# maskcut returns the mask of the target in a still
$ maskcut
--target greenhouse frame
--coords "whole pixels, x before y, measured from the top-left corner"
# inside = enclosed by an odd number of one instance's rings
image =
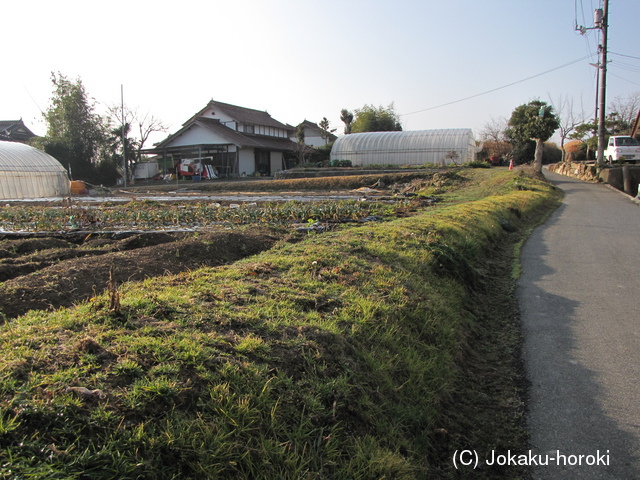
[[[353,166],[374,165],[416,165],[433,164],[440,165],[469,163],[476,160],[477,146],[471,129],[439,129],[435,130],[380,132],[354,133],[342,136],[337,139],[332,148],[330,156],[331,161],[349,160]]]
[[[69,196],[70,191],[70,182],[66,171],[60,162],[53,157],[37,149],[18,142],[0,141],[0,199],[6,200],[32,198],[39,198]]]

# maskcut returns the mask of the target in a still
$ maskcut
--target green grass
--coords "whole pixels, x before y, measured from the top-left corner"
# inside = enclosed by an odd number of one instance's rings
[[[470,417],[457,418],[460,395],[469,387],[469,364],[484,327],[476,300],[487,287],[487,253],[510,241],[505,222],[521,231],[554,206],[555,194],[550,185],[512,172],[478,169],[464,173],[464,187],[447,191],[445,204],[408,217],[311,236],[296,243],[282,243],[270,251],[226,267],[208,268],[119,286],[120,307],[111,312],[107,294],[73,308],[48,313],[33,312],[0,326],[0,476],[8,478],[138,478],[343,479],[456,477],[449,464],[449,448],[478,437]],[[440,437],[445,428],[454,444],[444,449]],[[95,393],[79,393],[79,386]]]

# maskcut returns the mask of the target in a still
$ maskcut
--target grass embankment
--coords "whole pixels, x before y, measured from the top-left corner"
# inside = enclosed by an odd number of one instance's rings
[[[540,218],[554,203],[553,189],[543,182],[505,171],[473,171],[483,181],[445,197],[444,206],[427,209],[415,216],[311,236],[297,243],[284,242],[268,252],[226,267],[204,269],[122,286],[77,307],[49,313],[34,312],[1,326],[0,336],[0,475],[9,478],[200,478],[293,479],[306,478],[366,479],[461,478],[451,468],[451,454],[457,447],[518,449],[526,440],[517,422],[522,412],[513,357],[518,341],[509,284],[510,254],[491,262],[493,250],[508,251],[519,230]],[[519,473],[484,470],[473,473],[473,479],[505,474],[512,479]],[[506,266],[506,275],[494,279],[495,267]]]

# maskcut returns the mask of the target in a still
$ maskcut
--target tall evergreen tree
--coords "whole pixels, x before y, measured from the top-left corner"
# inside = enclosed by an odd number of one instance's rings
[[[97,166],[104,157],[103,155],[108,144],[109,135],[103,120],[95,111],[95,105],[89,98],[80,78],[72,81],[60,73],[52,73],[53,94],[50,107],[43,115],[47,124],[47,133],[39,142],[39,146],[57,159],[70,170],[72,178],[80,179],[98,183],[100,179],[97,173]]]

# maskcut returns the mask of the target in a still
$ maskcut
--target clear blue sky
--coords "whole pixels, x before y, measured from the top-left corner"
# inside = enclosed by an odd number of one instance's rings
[[[81,78],[89,95],[97,101],[100,114],[110,105],[119,104],[122,84],[126,104],[161,119],[173,131],[211,99],[267,111],[277,120],[294,125],[305,119],[318,122],[325,116],[341,134],[340,109],[357,109],[364,105],[387,106],[393,102],[406,130],[472,127],[476,133],[492,118],[509,117],[516,106],[537,98],[547,101],[569,96],[589,114],[593,113],[596,84],[596,54],[600,31],[592,31],[583,37],[573,30],[575,23],[593,27],[593,10],[601,6],[601,0],[279,0],[221,0],[165,2],[143,0],[123,1],[34,1],[26,3],[11,2],[3,7],[2,24],[3,49],[0,82],[0,119],[22,118],[38,135],[46,133],[40,110],[47,110],[52,91],[50,72],[60,72],[72,79]],[[610,0],[609,45],[611,63],[607,94],[609,99],[640,91],[640,2],[636,0]],[[579,62],[505,88],[499,88],[579,60]],[[496,90],[461,102],[456,101],[492,90]]]

